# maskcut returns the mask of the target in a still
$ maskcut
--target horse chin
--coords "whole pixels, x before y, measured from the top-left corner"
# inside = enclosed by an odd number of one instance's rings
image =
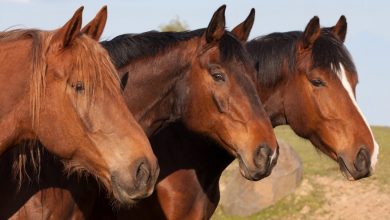
[[[113,194],[114,200],[113,202],[114,206],[121,207],[125,207],[132,208],[136,203],[152,194],[153,190],[152,189],[150,193],[143,195],[145,196],[132,196],[129,194],[124,190],[119,187],[113,187]]]
[[[350,172],[347,166],[344,161],[341,157],[338,157],[337,159],[338,165],[339,163],[340,170],[343,175],[343,176],[347,178],[347,180],[351,181],[355,181],[355,179]]]
[[[338,156],[337,161],[340,167],[340,169],[343,175],[350,181],[355,181],[370,176],[372,172],[372,170],[367,174],[363,174],[356,169],[354,165],[348,166],[342,158],[343,157],[339,157]]]

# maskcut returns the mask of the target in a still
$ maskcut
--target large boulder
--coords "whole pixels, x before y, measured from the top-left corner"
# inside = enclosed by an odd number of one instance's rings
[[[295,151],[289,145],[284,142],[279,140],[280,153],[278,161],[270,176],[257,182],[250,181],[241,176],[237,162],[233,163],[227,168],[222,176],[220,183],[221,193],[221,199],[220,204],[225,214],[239,216],[248,216],[254,214],[271,205],[276,203],[279,200],[294,191],[302,180],[303,169],[301,160]]]

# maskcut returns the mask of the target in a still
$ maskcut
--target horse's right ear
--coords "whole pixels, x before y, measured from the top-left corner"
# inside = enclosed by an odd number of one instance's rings
[[[205,35],[206,43],[208,44],[212,44],[219,41],[222,37],[225,32],[225,13],[226,5],[224,5],[217,9],[217,10],[214,14],[206,30]]]
[[[320,19],[316,16],[314,16],[310,21],[306,27],[304,33],[303,31],[302,40],[302,49],[305,49],[310,48],[319,37],[321,32],[319,20]]]
[[[97,41],[99,40],[102,34],[106,24],[107,18],[107,6],[104,6],[97,14],[81,31],[83,33],[96,40]]]
[[[236,38],[242,42],[246,42],[248,39],[249,35],[254,23],[255,17],[255,10],[256,9],[252,8],[249,15],[248,16],[242,23],[237,26],[231,31],[236,37]]]
[[[80,31],[82,23],[82,14],[84,7],[82,6],[75,12],[73,16],[64,26],[57,30],[53,37],[52,42],[54,43],[58,43],[59,50],[60,49],[65,48],[69,46],[73,40],[79,36],[81,32]]]
[[[347,24],[346,17],[343,15],[342,15],[335,26],[331,27],[331,30],[335,37],[336,36],[340,41],[344,42],[346,37],[347,29]]]

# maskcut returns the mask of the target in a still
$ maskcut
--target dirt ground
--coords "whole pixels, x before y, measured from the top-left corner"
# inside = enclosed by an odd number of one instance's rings
[[[251,216],[246,217],[230,216],[224,213],[222,208],[217,209],[212,219],[217,220],[321,220],[368,220],[372,219],[379,220],[390,220],[390,127],[372,127],[377,141],[381,147],[379,157],[379,161],[373,176],[356,181],[348,181],[342,175],[337,164],[325,156],[317,152],[310,143],[302,139],[298,138],[290,128],[285,126],[276,129],[277,136],[290,144],[302,159],[304,173],[302,182],[295,192],[282,199],[275,204],[258,212]],[[229,175],[229,173],[224,173],[224,175]]]
[[[314,212],[310,212],[310,207],[307,206],[303,207],[299,214],[298,214],[290,219],[300,219],[331,220],[367,220],[371,219],[380,220],[385,220],[390,219],[390,189],[380,188],[378,184],[374,181],[368,182],[357,181],[351,182],[340,178],[317,176],[312,180],[316,187],[322,187],[324,193],[326,202],[322,207]],[[297,197],[307,195],[310,191],[314,190],[314,186],[310,184],[308,180],[304,180],[301,185],[295,193]]]

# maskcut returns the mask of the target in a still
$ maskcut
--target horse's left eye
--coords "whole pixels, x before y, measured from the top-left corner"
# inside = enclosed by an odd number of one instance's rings
[[[212,76],[215,82],[216,81],[218,82],[225,81],[225,78],[223,74],[219,72],[215,72],[217,73],[213,73]]]
[[[76,82],[78,83],[72,84],[72,88],[74,88],[76,92],[80,92],[84,91],[85,87],[84,89],[84,83],[81,81]]]
[[[311,79],[310,81],[313,86],[318,87],[325,86],[326,85],[325,82],[320,79]]]

